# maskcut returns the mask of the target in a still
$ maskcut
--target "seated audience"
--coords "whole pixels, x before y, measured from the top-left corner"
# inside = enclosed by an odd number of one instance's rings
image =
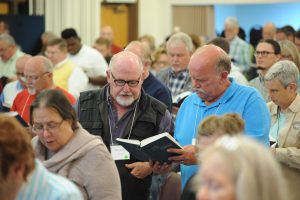
[[[276,40],[278,41],[287,40],[291,40],[289,41],[294,42],[295,34],[296,31],[295,30],[292,26],[288,25],[284,26],[282,28],[278,28],[276,34]]]
[[[163,47],[161,47],[154,51],[153,55],[153,59],[151,72],[156,76],[160,71],[161,70],[168,67],[170,65],[169,62],[167,52],[165,48]]]
[[[275,40],[276,36],[276,33],[277,29],[275,25],[271,22],[266,23],[263,27],[262,32],[262,39],[266,40],[267,39],[271,39]]]
[[[13,102],[11,109],[11,111],[17,111],[21,117],[29,124],[29,109],[31,104],[35,99],[38,94],[42,91],[46,89],[55,89],[63,91],[63,92],[69,100],[72,105],[76,103],[74,97],[69,93],[65,90],[61,88],[56,86],[53,82],[53,65],[50,60],[45,57],[41,56],[34,56],[27,61],[25,65],[24,71],[24,75],[27,85],[27,89],[26,89],[19,93],[17,95]]]
[[[82,200],[83,198],[79,190],[73,183],[62,177],[51,173],[46,170],[38,160],[35,160],[34,152],[31,143],[31,139],[26,130],[13,118],[2,114],[0,117],[0,167],[1,165],[0,174],[0,200],[36,200],[40,199],[71,200]]]
[[[183,32],[179,32],[171,36],[166,45],[170,66],[164,69],[160,70],[156,77],[167,86],[170,90],[173,98],[182,93],[186,91],[192,91],[191,79],[189,74],[188,65],[191,55],[193,51],[193,44],[191,39],[189,35]]]
[[[273,64],[280,60],[281,55],[281,51],[280,46],[277,41],[271,39],[267,39],[265,40],[261,40],[257,46],[254,54],[256,58],[257,69],[259,70],[259,76],[253,79],[249,82],[249,85],[256,88],[261,94],[265,100],[266,101],[268,102],[269,100],[267,89],[265,88],[264,81],[264,77],[267,72],[271,67]]]
[[[61,37],[66,40],[68,52],[69,52],[69,59],[84,71],[87,76],[89,80],[86,90],[90,90],[100,88],[98,87],[106,84],[106,74],[107,64],[103,56],[96,50],[86,45],[83,45],[80,38],[77,33],[75,29],[71,28],[66,28],[61,33]]]
[[[239,68],[241,72],[245,73],[249,70],[251,62],[250,45],[239,37],[238,35],[239,31],[239,23],[236,17],[229,17],[225,19],[224,28],[225,38],[229,41],[230,45],[230,51],[229,55],[233,60],[234,64]]]
[[[90,134],[78,123],[76,114],[74,109],[62,92],[55,90],[45,90],[37,96],[36,100],[32,104],[30,108],[30,123],[32,126],[32,130],[37,136],[32,141],[36,156],[48,170],[72,180],[78,187],[82,193],[85,199],[96,200],[116,200],[121,199],[121,187],[117,169],[115,164],[108,150],[99,136],[95,136]]]
[[[11,35],[7,34],[1,34],[0,37],[0,78],[4,77],[8,78],[7,82],[14,81],[16,78],[16,69],[15,67],[17,59],[23,55],[23,51],[22,53],[18,48],[16,43],[14,39]],[[6,83],[1,83],[3,84],[2,86],[4,87]]]
[[[16,74],[17,80],[6,84],[0,97],[0,99],[2,107],[2,111],[9,111],[13,104],[13,102],[17,94],[27,88],[26,83],[26,81],[24,75],[24,70],[26,62],[33,56],[26,54],[25,54],[16,60]]]
[[[281,40],[283,41],[279,41],[279,43],[281,50],[281,60],[289,60],[295,63],[299,70],[300,70],[300,54],[297,48],[294,43],[288,40]]]
[[[299,158],[300,154],[300,105],[300,97],[297,93],[297,88],[299,76],[299,70],[293,62],[286,60],[275,63],[265,76],[265,83],[272,101],[267,104],[270,111],[272,120],[271,119],[270,140],[275,143],[270,147],[276,159],[280,162],[286,179],[288,183],[288,187],[290,195],[290,198],[285,198],[291,200],[300,200],[300,194],[299,188],[300,180],[300,162]]]
[[[118,46],[118,45],[114,43],[114,34],[113,30],[111,26],[106,26],[108,25],[104,26],[103,26],[101,30],[100,37],[105,38],[109,40],[111,44],[111,50],[113,55],[123,50],[122,49],[122,48]]]
[[[138,38],[138,42],[139,41],[147,45],[149,48],[152,54],[154,52],[156,48],[155,45],[155,39],[152,35],[146,34],[144,35],[143,35]]]
[[[209,199],[243,200],[278,200],[289,199],[284,178],[283,178],[280,167],[269,151],[259,144],[249,138],[243,137],[242,136],[236,137],[224,136],[218,140],[211,146],[198,156],[199,162],[201,165],[201,169],[196,176],[195,185],[198,200]]]
[[[100,52],[105,59],[108,65],[112,56],[111,47],[111,43],[108,39],[100,37],[97,39],[96,40],[93,46],[93,48],[94,48]]]
[[[76,98],[78,98],[80,93],[86,90],[88,82],[88,78],[81,68],[75,65],[68,57],[67,45],[65,41],[61,38],[57,38],[49,41],[46,48],[46,55],[54,66],[53,71],[53,80],[55,85],[62,88],[66,90],[70,93]]]
[[[9,34],[10,29],[9,31],[9,25],[6,21],[2,20],[0,20],[0,35],[3,34]]]
[[[45,56],[46,56],[45,53],[48,42],[56,38],[58,38],[54,33],[50,32],[44,32],[43,34],[42,32],[41,39],[40,37],[42,45],[41,50],[39,54]]]

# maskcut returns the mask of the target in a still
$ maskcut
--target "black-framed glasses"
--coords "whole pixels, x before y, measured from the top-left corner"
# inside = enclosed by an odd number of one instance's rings
[[[270,54],[275,54],[275,52],[263,51],[255,51],[254,54],[255,57],[258,57],[260,55],[263,57],[265,57],[269,55]]]
[[[41,77],[50,72],[44,72],[43,74],[36,76],[29,76],[25,75],[24,77],[26,81],[31,80],[35,81],[39,79]]]
[[[136,87],[139,83],[141,81],[137,80],[130,80],[126,81],[124,80],[116,79],[112,73],[111,71],[112,78],[114,79],[114,83],[118,86],[123,86],[127,83],[129,87]]]
[[[40,134],[43,133],[46,129],[47,131],[52,133],[57,131],[58,129],[62,124],[64,120],[63,118],[60,122],[53,122],[53,121],[48,123],[45,125],[37,123],[32,125],[32,131],[37,134]]]

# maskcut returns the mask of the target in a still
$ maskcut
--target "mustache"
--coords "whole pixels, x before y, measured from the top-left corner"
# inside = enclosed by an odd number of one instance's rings
[[[125,96],[132,96],[134,95],[130,92],[121,92],[120,95]]]
[[[204,90],[200,88],[193,88],[192,91],[197,93],[201,93],[206,94],[208,93]]]

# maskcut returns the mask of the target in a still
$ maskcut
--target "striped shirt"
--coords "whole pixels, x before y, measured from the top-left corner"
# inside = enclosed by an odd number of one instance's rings
[[[63,177],[57,175],[50,172],[44,167],[40,161],[36,160],[35,163],[35,168],[32,174],[27,178],[27,182],[23,184],[22,188],[20,190],[16,199],[19,200],[77,200],[83,200],[82,194],[76,186],[70,181]]]

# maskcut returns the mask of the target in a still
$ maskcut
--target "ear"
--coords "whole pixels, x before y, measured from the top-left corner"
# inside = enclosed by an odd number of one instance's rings
[[[15,180],[20,180],[24,179],[25,167],[23,164],[17,163],[15,165],[14,163],[11,167],[11,171],[12,175],[17,179]]]
[[[107,81],[108,83],[111,78],[111,74],[109,69],[107,69],[106,72]]]
[[[227,80],[228,78],[228,73],[229,75],[228,71],[224,71],[222,72],[221,73],[221,77],[223,80]]]
[[[288,89],[292,91],[297,91],[297,84],[293,82],[291,83],[287,86],[287,90]]]
[[[48,76],[51,80],[53,78],[53,74],[54,73],[50,72],[49,71]]]

